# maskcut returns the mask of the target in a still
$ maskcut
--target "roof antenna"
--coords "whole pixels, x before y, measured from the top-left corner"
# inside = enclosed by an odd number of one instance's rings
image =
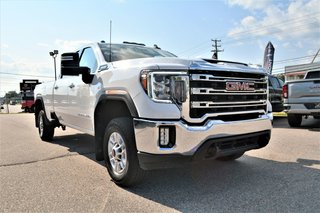
[[[112,28],[112,20],[110,20],[110,40],[109,41],[110,47],[109,51],[110,49],[109,56],[109,61],[111,62],[112,57],[111,53],[112,55],[111,42]]]

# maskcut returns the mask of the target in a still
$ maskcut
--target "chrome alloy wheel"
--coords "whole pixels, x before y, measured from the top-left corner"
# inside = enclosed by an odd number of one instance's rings
[[[113,172],[117,175],[121,175],[125,172],[127,165],[127,157],[126,146],[124,141],[121,135],[117,132],[113,132],[110,136],[108,142],[108,153],[109,159]]]

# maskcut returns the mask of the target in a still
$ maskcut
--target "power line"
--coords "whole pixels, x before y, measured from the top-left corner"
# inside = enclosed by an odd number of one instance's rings
[[[37,77],[48,78],[53,78],[55,77],[47,76],[37,75],[23,74],[14,73],[0,72],[0,74],[10,75],[21,76]]]
[[[275,61],[274,64],[282,64],[295,62],[299,61],[303,61],[306,60],[306,61],[313,58],[315,55],[309,55],[311,56],[306,56],[294,58],[283,60],[279,61]]]
[[[252,38],[256,38],[262,36],[260,35],[253,35],[255,36],[245,37],[244,37],[241,39],[232,38],[223,43],[223,45],[227,46],[233,43],[249,40],[252,40]],[[269,32],[268,35],[277,35],[282,33],[283,31],[284,30],[276,29],[272,32]],[[290,32],[301,31],[303,29],[307,28],[309,26],[302,25],[300,26],[298,27],[300,28],[296,28]],[[204,53],[204,52],[203,48],[202,50],[194,52],[191,56],[193,56],[200,53]]]
[[[317,13],[312,13],[304,16],[289,20],[261,27],[258,25],[254,26],[260,28],[253,28],[236,33],[231,34],[232,36],[241,34],[245,34],[246,35],[252,33],[260,33],[265,31],[270,28],[273,28],[281,26],[285,24],[285,27],[290,28],[288,27],[292,27],[287,23],[295,23],[304,22],[304,24],[303,25],[295,26],[295,31],[303,29],[307,27],[306,24],[305,20],[309,21],[306,23],[310,24],[315,23],[319,23],[314,19],[309,18],[312,17],[316,17],[319,12],[315,12]],[[193,52],[192,56],[198,53],[203,51],[204,48],[201,47],[202,46],[209,43],[209,41],[207,41],[200,43],[200,44],[193,47],[180,52],[180,53],[177,54],[181,54],[192,51]],[[232,38],[226,38],[226,36],[219,36],[226,39],[227,42],[224,42],[224,45],[228,43],[233,43],[236,41],[241,41],[245,40],[250,39],[253,37],[261,36],[259,35],[254,35],[256,36],[244,37],[242,39]],[[279,29],[279,28],[274,31],[268,34],[273,34],[275,35],[283,32],[283,28]],[[195,52],[194,51],[195,49],[199,49],[200,48],[200,46],[202,50]],[[301,28],[296,29],[298,28],[297,27],[303,27]]]
[[[269,28],[273,28],[277,26],[281,26],[285,24],[285,26],[289,26],[288,23],[296,23],[303,22],[305,18],[306,19],[312,22],[308,22],[310,23],[317,22],[317,20],[310,19],[310,17],[308,16],[314,16],[314,14],[310,14],[310,15],[307,15],[302,18],[301,17],[293,19],[280,22],[267,25],[261,27],[261,24],[257,25],[256,26],[251,28],[247,30],[244,30],[236,33],[232,33],[228,36],[232,36],[240,34],[246,34],[256,32],[264,31],[264,30]],[[306,23],[307,22],[304,22],[304,26]],[[315,14],[317,14],[316,12]],[[307,17],[309,18],[306,18]],[[259,28],[256,28],[257,27]]]

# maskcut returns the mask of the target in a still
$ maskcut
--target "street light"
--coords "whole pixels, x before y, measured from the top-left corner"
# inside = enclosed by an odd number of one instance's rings
[[[49,52],[49,55],[53,57],[54,61],[54,66],[55,76],[55,80],[57,80],[56,71],[56,58],[58,54],[58,50],[54,50],[53,52]]]

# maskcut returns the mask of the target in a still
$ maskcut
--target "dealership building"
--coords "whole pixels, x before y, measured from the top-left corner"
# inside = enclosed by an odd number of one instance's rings
[[[305,74],[309,71],[311,71],[320,70],[320,62],[316,62],[314,63],[302,64],[298,65],[288,66],[285,67],[285,81],[289,81],[294,80],[303,79]]]

